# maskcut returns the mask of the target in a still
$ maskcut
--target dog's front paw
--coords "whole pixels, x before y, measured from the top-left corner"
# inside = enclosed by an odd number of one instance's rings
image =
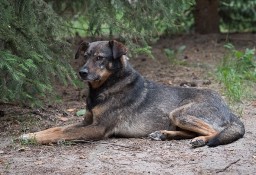
[[[162,141],[166,140],[166,135],[164,134],[160,131],[156,131],[154,132],[150,134],[149,133],[149,138],[151,138],[153,140]]]
[[[25,142],[30,141],[34,141],[35,139],[35,135],[30,133],[29,134],[25,134],[21,135],[18,139],[22,141],[27,141]]]

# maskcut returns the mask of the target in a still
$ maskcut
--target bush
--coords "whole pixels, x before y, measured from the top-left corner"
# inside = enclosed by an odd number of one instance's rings
[[[224,84],[226,94],[232,102],[233,101],[241,101],[241,100],[246,94],[246,90],[250,89],[252,86],[256,81],[256,64],[255,49],[247,49],[244,51],[239,51],[235,49],[233,45],[229,44],[225,45],[229,52],[228,53],[224,58],[221,65],[219,66],[217,71],[219,80]],[[253,90],[249,91],[253,93],[250,94],[251,97],[255,95]]]
[[[42,99],[53,95],[53,83],[57,80],[63,84],[67,84],[69,79],[75,79],[75,75],[72,69],[66,59],[70,56],[69,52],[70,48],[69,44],[62,39],[66,32],[62,21],[58,15],[56,15],[49,5],[42,0],[31,0],[27,1],[21,0],[2,0],[0,3],[0,9],[1,13],[0,20],[0,72],[1,76],[0,83],[0,102],[17,102],[31,106],[40,105]]]
[[[221,19],[220,17],[221,26],[220,24],[221,31],[226,32],[255,32],[256,30],[255,26],[256,22],[256,1],[240,0],[221,0],[220,3],[219,12]]]

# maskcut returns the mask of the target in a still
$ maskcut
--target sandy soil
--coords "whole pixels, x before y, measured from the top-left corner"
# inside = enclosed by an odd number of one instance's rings
[[[49,105],[41,109],[35,109],[23,108],[13,105],[0,104],[0,110],[6,114],[0,118],[0,175],[8,174],[13,175],[47,174],[62,175],[95,174],[180,174],[188,175],[201,174],[228,174],[232,175],[241,174],[256,174],[256,133],[255,129],[256,123],[256,100],[245,101],[241,104],[243,111],[241,118],[245,125],[246,129],[246,134],[243,138],[231,144],[214,148],[203,147],[194,149],[190,147],[189,140],[153,141],[146,138],[131,139],[119,138],[115,138],[94,142],[76,143],[67,142],[51,145],[22,144],[14,139],[22,133],[36,131],[58,125],[64,125],[81,121],[82,117],[75,116],[76,111],[84,108],[84,90],[67,87],[60,87],[60,92],[64,99],[62,104]],[[225,51],[223,48],[226,38],[224,35],[209,35],[201,36],[195,35],[189,36],[180,36],[162,39],[153,45],[153,51],[154,55],[157,59],[155,60],[143,55],[131,58],[130,60],[136,69],[147,78],[167,84],[178,86],[182,84],[195,86],[212,88],[222,93],[221,86],[214,77],[215,70],[216,66],[220,61]],[[256,35],[249,34],[237,34],[230,36],[231,42],[235,44],[238,48],[255,47]],[[163,52],[164,48],[176,49],[182,46],[186,46],[185,50],[177,55],[179,61],[172,65]],[[79,65],[78,60],[71,62],[77,70]]]

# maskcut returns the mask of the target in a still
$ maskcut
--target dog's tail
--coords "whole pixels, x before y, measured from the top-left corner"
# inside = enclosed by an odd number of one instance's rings
[[[232,113],[231,112],[231,117],[233,120],[230,124],[217,135],[207,143],[208,146],[213,147],[220,145],[222,145],[230,143],[239,139],[240,138],[242,138],[245,132],[245,129],[243,124],[239,119],[239,118]]]

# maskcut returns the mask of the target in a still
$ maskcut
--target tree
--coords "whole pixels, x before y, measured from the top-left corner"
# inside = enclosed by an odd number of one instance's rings
[[[63,38],[65,31],[64,23],[61,19],[52,9],[49,5],[42,0],[2,0],[0,3],[1,18],[0,16],[0,72],[1,76],[0,83],[0,102],[14,102],[29,105],[39,105],[42,99],[48,95],[53,93],[53,85],[56,80],[67,85],[67,79],[74,79],[75,75],[72,69],[66,60],[69,55],[69,45]]]
[[[195,0],[196,3],[194,8],[195,32],[200,34],[219,33],[221,29],[221,31],[227,32],[256,31],[255,27],[256,21],[256,1],[240,0]]]
[[[218,15],[219,0],[196,0],[196,3],[194,11],[195,27],[195,32],[198,33],[202,34],[215,33],[219,33],[219,13]]]

